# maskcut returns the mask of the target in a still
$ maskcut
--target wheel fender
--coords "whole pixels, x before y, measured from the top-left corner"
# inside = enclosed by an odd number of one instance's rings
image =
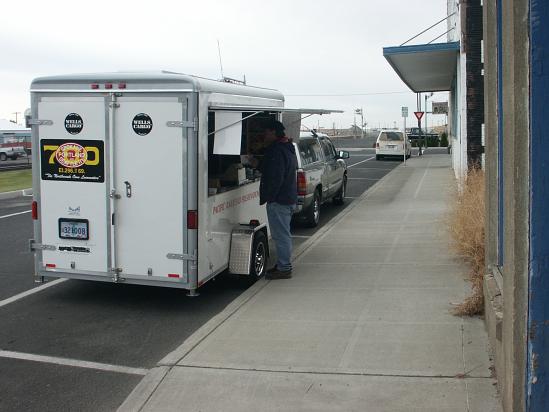
[[[268,244],[267,227],[266,222],[257,226],[244,225],[240,225],[232,230],[231,235],[231,240],[229,262],[229,270],[232,274],[249,275],[250,271],[250,265],[253,243],[255,234],[259,231],[262,231],[267,239],[267,254],[268,252]]]

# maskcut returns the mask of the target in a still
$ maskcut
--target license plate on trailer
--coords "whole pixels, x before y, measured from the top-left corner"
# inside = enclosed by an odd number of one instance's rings
[[[89,240],[89,221],[86,219],[65,219],[61,218],[59,221],[59,237],[63,239]]]

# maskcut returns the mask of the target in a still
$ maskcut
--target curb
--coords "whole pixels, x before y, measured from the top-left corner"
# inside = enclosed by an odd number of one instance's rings
[[[26,189],[13,191],[5,192],[0,192],[0,200],[7,199],[11,199],[19,197],[32,196],[33,192],[33,188],[28,188]]]
[[[139,411],[143,408],[154,392],[172,368],[211,334],[231,317],[245,304],[249,301],[271,282],[265,279],[260,279],[232,302],[218,314],[212,318],[185,340],[182,344],[159,361],[156,367],[152,369],[134,389],[118,409],[117,412],[130,412]],[[292,262],[297,262],[306,252],[323,238],[337,224],[368,197],[375,193],[378,189],[396,170],[400,169],[403,165],[398,165],[367,190],[357,199],[296,249],[292,257]]]

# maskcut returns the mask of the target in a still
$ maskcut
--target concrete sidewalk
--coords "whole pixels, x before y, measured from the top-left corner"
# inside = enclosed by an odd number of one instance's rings
[[[501,411],[491,374],[484,325],[481,319],[455,317],[449,313],[453,303],[462,301],[471,289],[464,279],[467,268],[449,254],[449,240],[443,225],[449,189],[455,184],[448,155],[427,155],[409,160],[406,167],[399,166],[346,210],[338,221],[314,239],[294,263],[294,278],[290,280],[260,281],[162,361],[140,384],[121,407],[121,411],[383,411]]]

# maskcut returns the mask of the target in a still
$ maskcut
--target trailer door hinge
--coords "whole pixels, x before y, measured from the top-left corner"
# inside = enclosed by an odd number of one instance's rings
[[[30,125],[40,125],[38,126],[45,125],[53,125],[53,121],[52,120],[38,119],[28,119],[27,124]]]
[[[48,245],[35,242],[34,239],[30,239],[29,242],[29,249],[32,253],[33,252],[37,250],[47,250],[54,251],[56,250],[56,246],[52,245]]]
[[[195,261],[197,260],[196,256],[196,253],[192,254],[194,255],[184,254],[169,253],[165,256],[169,259],[180,260],[186,260]]]
[[[191,121],[167,121],[166,125],[169,127],[192,128],[195,131],[197,131],[198,125],[198,118],[197,120],[196,118]]]

